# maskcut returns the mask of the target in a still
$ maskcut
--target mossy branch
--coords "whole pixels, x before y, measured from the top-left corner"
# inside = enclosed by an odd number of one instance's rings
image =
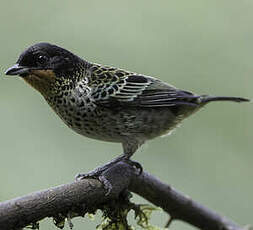
[[[11,230],[20,229],[30,224],[35,228],[37,222],[47,217],[53,217],[58,224],[67,217],[71,226],[70,219],[77,216],[83,216],[87,213],[92,213],[99,209],[109,205],[117,200],[128,191],[134,192],[162,209],[169,214],[172,220],[180,220],[188,223],[198,228],[205,230],[244,230],[247,228],[241,227],[230,220],[201,205],[177,191],[170,186],[166,184],[144,171],[140,176],[136,174],[136,170],[131,166],[120,161],[104,173],[106,177],[112,185],[112,190],[109,195],[105,195],[106,192],[99,180],[93,179],[86,179],[68,184],[62,185],[33,193],[0,203],[0,230]]]

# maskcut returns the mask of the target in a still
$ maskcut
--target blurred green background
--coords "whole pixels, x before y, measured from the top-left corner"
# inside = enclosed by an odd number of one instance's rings
[[[14,63],[25,48],[37,42],[46,41],[60,45],[91,61],[115,66],[156,77],[182,88],[202,94],[253,97],[252,85],[253,63],[253,0],[209,0],[153,1],[139,0],[119,1],[115,0],[97,1],[75,0],[12,1],[2,0],[0,19],[0,47],[1,53],[0,72],[0,181],[1,185],[0,194],[1,201],[60,184],[70,182],[78,172],[86,172],[120,154],[121,148],[120,144],[107,143],[89,139],[76,134],[65,126],[49,107],[40,95],[18,78],[5,76],[4,71]],[[252,104],[220,103],[213,103],[186,121],[172,136],[149,141],[134,157],[148,171],[194,199],[242,224],[253,223],[253,198],[252,165],[253,161],[252,146],[253,134],[252,115],[253,111]],[[94,229],[100,218],[93,222],[87,218],[74,219],[75,229]],[[159,212],[153,215],[152,223],[163,226],[167,220],[167,216]],[[175,221],[169,229],[176,230],[190,230],[195,228]],[[42,222],[41,229],[55,229],[51,219]]]

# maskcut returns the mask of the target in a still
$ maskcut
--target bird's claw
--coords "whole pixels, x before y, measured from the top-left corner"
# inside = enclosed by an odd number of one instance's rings
[[[102,183],[104,188],[106,192],[105,194],[106,196],[109,195],[112,189],[112,185],[111,182],[102,174],[109,168],[104,167],[100,167],[88,173],[82,174],[77,174],[75,177],[75,181],[80,181],[80,180],[92,178],[93,179],[97,179]]]
[[[98,178],[101,183],[102,183],[105,190],[106,191],[105,196],[109,195],[111,193],[112,189],[113,188],[111,183],[104,175],[100,175],[99,178]]]
[[[135,161],[133,161],[126,157],[120,157],[122,158],[117,158],[111,162],[110,162],[105,165],[101,167],[99,167],[92,171],[88,173],[82,174],[77,174],[75,177],[75,181],[79,181],[85,179],[91,178],[93,179],[97,179],[102,183],[104,188],[106,192],[105,194],[106,196],[109,195],[113,187],[110,181],[107,179],[106,174],[105,172],[109,170],[114,165],[121,161],[124,162],[137,169],[138,173],[138,175],[141,175],[143,171],[141,164]]]
[[[97,175],[95,174],[90,173],[82,174],[80,173],[75,176],[75,181],[79,181],[85,179],[92,178],[96,179],[97,177]]]
[[[143,171],[143,167],[142,166],[139,162],[131,160],[128,158],[124,159],[125,162],[131,166],[135,167],[138,171],[138,175],[141,175]]]

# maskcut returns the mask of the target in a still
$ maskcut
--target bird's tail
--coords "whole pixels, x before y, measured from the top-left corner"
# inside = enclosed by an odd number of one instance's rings
[[[245,98],[237,97],[225,97],[221,96],[221,97],[203,95],[203,96],[200,97],[200,101],[201,103],[205,103],[205,104],[209,102],[216,101],[225,101],[240,102],[249,102],[250,100]]]

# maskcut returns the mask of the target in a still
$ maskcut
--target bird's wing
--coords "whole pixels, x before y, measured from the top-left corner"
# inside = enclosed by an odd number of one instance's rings
[[[157,79],[147,76],[141,75],[110,67],[106,67],[96,66],[96,68],[91,72],[89,84],[93,90],[92,91],[92,96],[97,103],[109,106],[116,104],[139,107],[165,107],[178,105],[182,105],[197,106],[197,99],[200,97],[190,92],[180,90]]]

